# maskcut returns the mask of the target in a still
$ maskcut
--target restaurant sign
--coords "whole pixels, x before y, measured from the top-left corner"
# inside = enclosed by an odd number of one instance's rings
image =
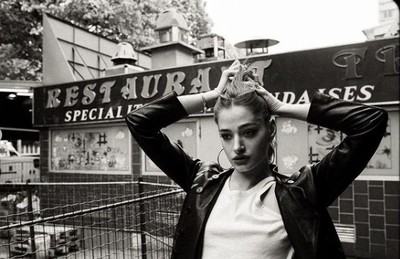
[[[308,103],[316,90],[342,99],[367,103],[392,104],[399,104],[399,45],[398,38],[340,46],[271,55],[260,55],[251,57],[247,61],[250,68],[254,70],[262,82],[264,87],[282,101],[289,103]],[[175,91],[178,95],[199,93],[208,91],[216,87],[222,72],[231,64],[233,60],[216,62],[200,63],[189,66],[171,68],[160,70],[151,70],[142,72],[75,82],[58,85],[53,85],[34,88],[34,126],[52,126],[113,121],[122,121],[126,114],[171,91]]]

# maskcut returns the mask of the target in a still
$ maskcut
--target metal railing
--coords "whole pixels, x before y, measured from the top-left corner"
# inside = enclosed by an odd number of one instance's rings
[[[148,183],[140,182],[74,183],[46,183],[0,184],[0,198],[1,202],[0,217],[0,259],[7,258],[118,258],[169,258],[173,240],[173,235],[185,193],[174,185]]]

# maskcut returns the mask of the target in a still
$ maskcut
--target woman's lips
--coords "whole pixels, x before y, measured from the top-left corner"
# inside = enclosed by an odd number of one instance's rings
[[[237,164],[243,164],[247,163],[247,162],[249,158],[248,156],[237,156],[233,158],[233,161]]]

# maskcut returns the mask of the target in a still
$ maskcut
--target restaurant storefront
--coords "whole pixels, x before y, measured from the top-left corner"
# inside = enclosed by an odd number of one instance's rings
[[[248,60],[249,65],[263,81],[264,87],[282,101],[290,103],[309,103],[316,90],[342,99],[377,105],[389,111],[389,121],[386,133],[377,151],[365,170],[329,209],[347,253],[355,256],[372,257],[379,255],[398,256],[399,238],[399,39],[394,38],[340,46],[271,55],[260,55],[252,57]],[[150,181],[170,182],[146,156],[131,137],[123,119],[126,114],[171,91],[175,91],[178,95],[204,92],[214,88],[217,84],[221,73],[233,60],[224,60],[158,70],[154,70],[62,84],[34,88],[34,125],[40,128],[42,181],[109,181],[130,180],[144,177]],[[276,140],[276,162],[281,173],[291,173],[307,163],[317,162],[343,138],[343,134],[292,119],[277,117],[276,121],[278,130]],[[165,132],[173,140],[178,142],[192,155],[205,160],[216,161],[221,145],[213,119],[211,109],[192,116],[166,128]],[[227,160],[221,157],[222,166],[228,167]]]

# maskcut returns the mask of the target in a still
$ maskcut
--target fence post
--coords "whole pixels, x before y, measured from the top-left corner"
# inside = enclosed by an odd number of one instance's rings
[[[30,221],[34,220],[33,208],[32,201],[32,191],[30,186],[29,185],[30,180],[28,180],[26,181],[27,193],[28,205],[27,210],[28,214],[28,218]],[[31,242],[32,258],[35,259],[36,259],[36,253],[35,234],[34,225],[31,225],[29,228]]]
[[[146,233],[145,235],[146,228],[145,223],[146,225],[145,205],[143,201],[141,200],[140,199],[139,208],[139,216],[140,224],[139,222],[141,237],[141,243],[142,259],[146,259],[147,257],[147,250],[146,237]],[[144,197],[144,191],[142,183],[143,179],[144,178],[140,177],[139,176],[138,181],[139,196],[140,198]]]

